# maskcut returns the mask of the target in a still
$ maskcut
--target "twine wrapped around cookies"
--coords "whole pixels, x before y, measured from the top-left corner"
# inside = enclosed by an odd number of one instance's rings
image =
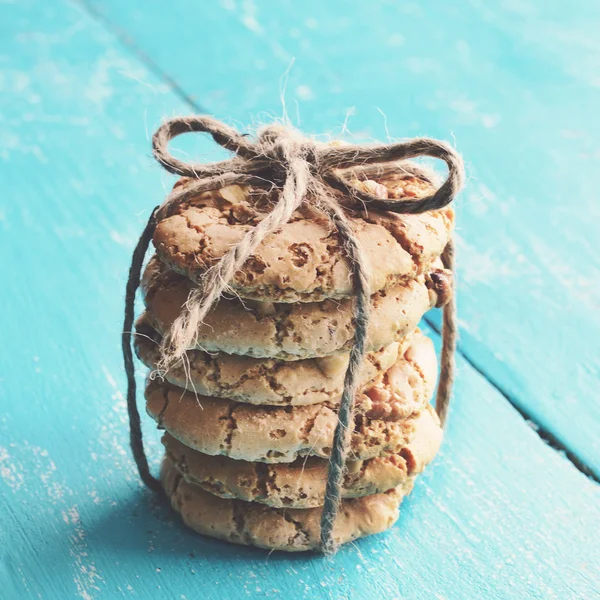
[[[205,116],[175,117],[164,123],[153,136],[154,157],[167,171],[194,180],[182,189],[174,189],[161,206],[154,209],[134,251],[127,284],[124,328],[122,340],[124,360],[128,383],[127,401],[130,424],[130,443],[142,481],[153,490],[161,490],[160,482],[151,475],[144,451],[139,412],[137,408],[133,358],[131,346],[135,299],[145,255],[158,221],[168,217],[178,205],[204,192],[232,185],[273,186],[280,190],[279,197],[272,210],[213,266],[206,271],[199,286],[191,292],[184,310],[164,337],[161,349],[162,358],[159,368],[166,370],[183,358],[186,351],[193,346],[198,328],[211,308],[229,288],[229,283],[265,238],[287,223],[302,204],[309,204],[327,216],[338,231],[350,260],[355,296],[354,316],[355,334],[347,369],[330,458],[324,505],[321,520],[321,550],[326,554],[334,553],[333,527],[340,500],[341,487],[353,418],[353,407],[360,367],[364,357],[370,306],[369,275],[365,257],[346,215],[347,210],[373,210],[412,214],[440,209],[450,204],[464,183],[464,170],[461,156],[448,144],[433,139],[421,138],[399,143],[370,146],[329,146],[306,138],[291,128],[275,124],[265,127],[255,141],[213,118]],[[423,156],[444,160],[448,167],[447,180],[430,196],[415,200],[389,200],[378,198],[353,185],[349,178],[381,176],[401,171],[429,179],[425,171],[416,164],[399,161]],[[457,334],[455,302],[452,298],[444,307],[440,374],[435,405],[442,424],[446,421],[454,374],[454,356]],[[189,164],[176,159],[168,153],[168,144],[174,137],[189,132],[210,133],[217,144],[236,154],[232,159],[210,164]],[[445,268],[454,271],[454,248],[451,240],[441,256]]]

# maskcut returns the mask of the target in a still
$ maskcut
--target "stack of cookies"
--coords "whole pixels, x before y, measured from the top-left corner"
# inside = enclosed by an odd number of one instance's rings
[[[344,246],[328,219],[308,206],[302,206],[285,226],[266,239],[231,282],[232,295],[221,299],[198,329],[195,344],[178,365],[149,379],[146,391],[147,412],[164,432],[165,455],[160,478],[172,504],[188,526],[205,535],[237,543],[288,551],[318,549],[328,465],[349,351],[354,339],[352,277]],[[437,369],[433,343],[416,328],[424,312],[445,303],[452,292],[450,274],[441,267],[440,256],[450,237],[454,219],[451,208],[417,215],[349,212],[351,223],[369,261],[372,302],[366,357],[361,371],[349,457],[343,482],[342,502],[334,528],[334,541],[339,544],[389,528],[396,521],[402,499],[411,491],[415,478],[435,456],[443,436],[436,413],[429,403],[434,393]],[[184,308],[189,294],[212,266],[271,210],[278,192],[251,187],[230,186],[202,194],[178,206],[174,213],[158,222],[153,240],[156,252],[146,267],[142,283],[146,309],[137,322],[136,350],[140,359],[153,371],[160,362],[160,342]],[[413,175],[399,173],[378,181],[363,178],[355,183],[381,198],[414,199],[432,194],[432,183]],[[189,185],[184,177],[175,186]]]

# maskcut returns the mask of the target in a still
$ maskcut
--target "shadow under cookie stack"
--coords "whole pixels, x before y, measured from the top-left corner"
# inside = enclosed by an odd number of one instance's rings
[[[289,222],[263,242],[230,284],[232,294],[219,300],[197,331],[195,345],[178,364],[159,375],[160,343],[184,308],[189,295],[210,266],[270,211],[277,192],[234,184],[190,198],[157,224],[153,237],[156,252],[145,268],[142,283],[146,309],[136,323],[135,347],[139,359],[152,370],[145,393],[147,412],[165,432],[161,481],[169,499],[188,526],[202,534],[236,543],[286,551],[318,550],[330,452],[354,331],[351,271],[343,245],[328,219],[309,207],[299,208]],[[398,519],[400,502],[413,489],[414,479],[436,455],[443,436],[438,417],[429,403],[435,390],[437,363],[432,341],[416,328],[425,311],[445,303],[452,293],[450,273],[441,266],[440,256],[452,233],[453,211],[448,208],[416,215],[398,215],[387,212],[352,213],[350,221],[369,261],[372,309],[367,338],[367,354],[360,373],[360,391],[355,400],[354,423],[342,486],[342,500],[332,533],[336,545],[388,529]],[[381,198],[414,199],[430,195],[435,188],[425,178],[399,173],[378,181],[363,178],[354,182]],[[175,188],[183,191],[191,180],[182,177]]]

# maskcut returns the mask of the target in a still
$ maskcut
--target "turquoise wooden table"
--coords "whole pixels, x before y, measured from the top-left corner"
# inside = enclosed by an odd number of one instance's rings
[[[21,0],[0,3],[0,247],[2,254],[0,381],[0,598],[99,599],[375,598],[502,599],[525,598],[588,599],[600,597],[600,404],[599,400],[600,278],[600,201],[597,188],[600,129],[600,4],[591,0],[414,2],[262,1],[223,0],[219,2],[89,0],[85,2]],[[467,159],[469,182],[457,204],[461,333],[458,377],[450,423],[441,455],[418,482],[392,531],[345,547],[332,559],[272,554],[204,539],[186,530],[172,512],[140,484],[128,449],[120,336],[123,289],[130,252],[150,209],[161,201],[171,181],[150,158],[149,136],[165,115],[206,111],[241,127],[282,115],[282,94],[291,120],[308,132],[351,133],[361,140],[427,135],[452,140]],[[182,140],[179,150],[210,161],[218,156],[207,140]],[[145,422],[155,468],[160,454],[157,433]],[[427,323],[437,331],[440,315],[430,314]]]

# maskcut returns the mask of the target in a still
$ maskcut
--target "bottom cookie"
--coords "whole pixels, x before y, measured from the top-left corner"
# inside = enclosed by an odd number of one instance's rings
[[[172,506],[181,516],[185,524],[200,534],[242,545],[251,545],[266,549],[293,552],[315,550],[319,549],[321,508],[300,509],[274,508],[261,504],[217,497],[186,481],[168,458],[164,459],[161,471],[161,481]],[[412,489],[413,479],[409,478],[405,485],[383,493],[342,502],[334,525],[333,538],[338,545],[350,542],[358,538],[382,532],[391,527],[398,519],[400,502]]]

